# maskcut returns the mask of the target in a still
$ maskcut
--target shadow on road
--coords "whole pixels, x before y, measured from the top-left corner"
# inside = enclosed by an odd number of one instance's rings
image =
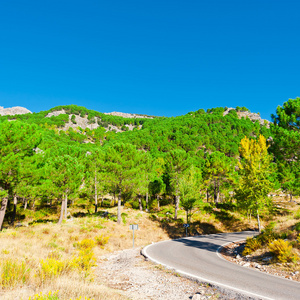
[[[243,231],[245,232],[232,233],[212,234],[214,235],[201,236],[190,238],[184,238],[176,240],[173,242],[180,243],[181,243],[188,247],[191,247],[201,249],[212,252],[216,252],[219,247],[231,241],[233,242],[236,241],[245,239],[246,236],[253,235],[257,232],[253,231]]]

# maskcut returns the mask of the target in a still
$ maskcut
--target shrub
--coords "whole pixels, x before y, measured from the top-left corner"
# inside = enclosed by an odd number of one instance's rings
[[[60,259],[61,258],[61,254],[57,251],[52,251],[48,254],[48,258],[56,259]]]
[[[66,273],[70,272],[72,268],[72,264],[67,260],[63,261],[53,258],[48,258],[44,260],[40,260],[41,268],[39,272],[39,276],[41,279],[43,281],[54,278]]]
[[[18,233],[15,231],[8,233],[7,237],[8,236],[13,238],[17,238],[18,237]]]
[[[10,259],[6,259],[8,260],[4,260],[1,264],[0,283],[1,287],[7,288],[14,287],[18,285],[27,283],[29,280],[30,274],[30,270],[31,269],[26,266],[25,262],[19,262],[16,260]]]
[[[43,234],[49,234],[50,233],[50,229],[48,228],[44,228],[42,231]]]
[[[268,245],[270,250],[275,256],[278,261],[282,263],[287,262],[295,262],[297,261],[299,257],[292,251],[292,245],[287,241],[281,240],[283,239],[279,239],[274,241]]]
[[[295,229],[296,231],[300,232],[300,222],[298,222],[297,224],[296,222]]]
[[[127,202],[124,203],[124,208],[132,208],[132,204],[131,203],[127,201]]]
[[[51,291],[47,294],[42,294],[42,293],[34,295],[34,297],[29,297],[29,299],[27,300],[60,300],[59,296],[58,298],[58,292],[60,291],[52,292]],[[92,299],[85,297],[84,298],[80,297],[75,299],[76,300],[92,300]],[[71,298],[70,300],[72,300]]]
[[[109,238],[108,236],[106,237],[102,235],[98,236],[96,236],[95,239],[96,244],[102,248],[104,248],[104,245],[108,243]]]
[[[256,238],[247,238],[246,243],[245,249],[244,250],[242,254],[245,255],[251,254],[253,252],[260,248],[261,248],[262,244],[261,246],[261,241]]]
[[[29,297],[29,299],[27,300],[59,300],[58,293],[58,291],[52,293],[51,291],[47,294],[42,294],[42,293],[34,295],[34,297]]]
[[[83,271],[83,274],[85,278],[86,278],[93,274],[91,272],[91,268],[95,266],[96,259],[94,254],[93,249],[95,246],[95,241],[90,239],[85,239],[75,245],[79,248],[79,254],[78,256],[73,258],[72,263],[73,266],[80,271]]]
[[[300,210],[296,211],[298,212],[295,212],[294,218],[296,219],[300,219]]]
[[[257,238],[260,242],[262,245],[266,245],[275,240],[278,236],[274,231],[276,224],[275,222],[271,222],[268,226],[267,225],[260,235],[257,236]]]
[[[76,245],[79,249],[80,250],[89,250],[94,248],[95,246],[95,241],[91,239],[83,239],[83,240],[77,243]]]
[[[127,225],[125,224],[127,223],[126,218],[128,218],[128,214],[124,213],[122,213],[121,216],[123,223],[123,224]]]

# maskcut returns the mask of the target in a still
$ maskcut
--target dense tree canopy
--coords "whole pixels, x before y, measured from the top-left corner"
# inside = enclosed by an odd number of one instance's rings
[[[0,117],[0,195],[1,199],[0,226],[4,218],[6,207],[15,209],[19,199],[24,199],[24,210],[28,203],[33,207],[36,203],[61,203],[61,219],[66,216],[66,209],[71,195],[73,201],[79,199],[95,203],[95,213],[98,206],[98,197],[118,195],[118,212],[117,221],[121,222],[121,202],[138,201],[138,207],[142,210],[155,200],[157,204],[153,209],[159,208],[160,200],[164,199],[164,203],[173,203],[175,210],[175,220],[180,204],[189,213],[198,198],[204,197],[204,191],[208,200],[213,195],[212,206],[225,200],[236,190],[236,200],[241,203],[242,196],[252,202],[245,205],[253,210],[259,209],[251,195],[256,194],[261,200],[270,190],[268,180],[273,181],[278,177],[282,189],[291,195],[299,193],[300,119],[300,97],[286,102],[282,107],[278,107],[270,128],[246,116],[249,110],[244,107],[228,110],[222,107],[206,110],[200,109],[182,116],[169,118],[140,116],[126,118],[105,114],[74,105],[56,107],[48,111],[30,114]],[[257,157],[266,159],[257,161],[256,168],[250,168],[247,147],[261,152]],[[255,182],[262,185],[258,193],[251,184]],[[86,122],[89,126],[79,127],[78,120]],[[272,179],[261,174],[267,174],[272,166]],[[10,198],[14,199],[13,206],[8,204]],[[266,144],[266,139],[270,145],[269,150]],[[260,170],[259,165],[265,166]],[[259,145],[257,149],[252,145]]]

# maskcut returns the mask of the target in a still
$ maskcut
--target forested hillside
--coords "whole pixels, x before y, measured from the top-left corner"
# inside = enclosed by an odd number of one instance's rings
[[[128,224],[139,224],[136,244],[140,246],[169,238],[176,238],[186,235],[202,234],[258,228],[263,234],[246,241],[245,254],[263,258],[273,252],[272,262],[288,262],[290,270],[299,272],[300,226],[299,200],[293,201],[300,191],[299,179],[300,171],[300,98],[291,99],[278,107],[272,118],[274,123],[270,124],[242,106],[235,109],[219,108],[190,112],[182,116],[170,118],[125,115],[129,118],[105,114],[74,105],[55,107],[47,112],[0,116],[0,227],[2,231],[0,235],[0,297],[9,293],[14,300],[17,295],[24,299],[38,291],[44,291],[45,295],[36,295],[34,299],[58,299],[58,289],[63,300],[86,295],[100,299],[123,299],[116,290],[108,290],[99,283],[94,285],[96,259],[105,253],[131,247],[131,233]],[[189,229],[184,230],[184,223],[189,224]]]
[[[99,200],[108,195],[118,199],[118,213],[117,222],[121,223],[121,205],[127,203],[142,210],[160,209],[161,205],[175,205],[174,218],[176,219],[179,206],[185,209],[188,217],[191,210],[204,201],[211,202],[212,207],[229,201],[249,214],[259,215],[259,211],[272,207],[272,201],[267,196],[270,192],[281,189],[292,195],[299,194],[299,135],[300,97],[283,104],[272,117],[274,122],[270,128],[262,122],[245,117],[246,108],[214,108],[206,111],[202,109],[177,117],[126,118],[105,114],[73,105],[57,107],[38,113],[0,117],[0,135],[1,139],[0,156],[0,179],[2,206],[0,214],[0,227],[4,221],[12,226],[17,218],[19,220],[24,210],[61,204],[60,223],[67,215],[67,207],[77,201],[94,202],[96,213]],[[263,180],[265,188],[245,183],[244,177],[247,164],[251,165],[254,180]],[[253,166],[253,159],[257,160],[257,167]]]

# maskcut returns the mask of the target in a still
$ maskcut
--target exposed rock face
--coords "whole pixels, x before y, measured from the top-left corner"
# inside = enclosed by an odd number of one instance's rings
[[[237,111],[238,117],[241,118],[243,117],[246,118],[248,117],[250,120],[254,122],[257,121],[261,124],[259,125],[264,125],[268,127],[268,129],[270,125],[270,121],[266,120],[261,118],[259,114],[255,113],[253,113],[246,111]],[[223,114],[223,116],[227,115],[231,110],[236,110],[233,108],[228,108]]]
[[[27,109],[23,107],[16,106],[16,107],[9,108],[5,108],[1,106],[0,107],[0,114],[1,116],[8,115],[13,115],[22,114],[33,113]]]
[[[69,120],[62,129],[66,131],[67,130],[71,127],[74,129],[76,129],[79,127],[83,129],[89,128],[91,130],[95,129],[99,127],[98,122],[99,121],[101,121],[101,118],[95,117],[94,119],[94,123],[93,123],[89,121],[87,116],[83,117],[79,115],[74,115],[74,123],[72,122],[72,118],[73,114],[69,114]],[[128,118],[133,118],[137,117],[140,118],[142,117],[141,116],[132,114],[121,113],[117,113],[113,112],[115,113],[105,113],[108,115],[113,115],[120,116]],[[45,116],[49,118],[53,116],[58,116],[62,114],[66,114],[65,110],[63,108],[62,110],[50,112]],[[114,130],[116,132],[122,132],[123,130],[111,124],[106,128],[106,131],[110,131]],[[136,127],[133,125],[129,125],[127,124],[124,126],[128,127],[129,130],[132,130]],[[137,128],[141,128],[141,124],[140,126]],[[142,116],[144,118],[147,118],[144,116]]]
[[[126,118],[146,118],[153,119],[153,117],[143,115],[133,114],[118,112],[113,112],[109,113],[105,113],[103,114],[109,115],[118,116]]]
[[[64,109],[63,109],[59,111],[54,111],[47,114],[46,117],[48,117],[57,116],[61,114],[65,114],[66,113]]]

